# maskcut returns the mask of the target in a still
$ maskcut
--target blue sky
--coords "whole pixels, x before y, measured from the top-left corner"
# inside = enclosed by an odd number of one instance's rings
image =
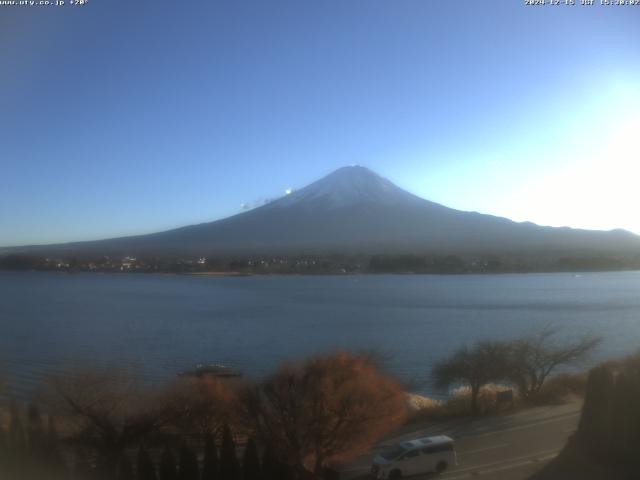
[[[607,229],[620,226],[640,233],[640,218],[635,211],[640,199],[636,186],[640,146],[640,7],[568,6],[525,7],[521,1],[440,2],[420,0],[250,1],[173,2],[161,1],[90,0],[84,7],[0,7],[0,245],[82,240],[148,232],[215,219],[239,212],[243,203],[255,204],[302,186],[348,163],[365,165],[416,194],[459,209],[480,211],[545,224]]]

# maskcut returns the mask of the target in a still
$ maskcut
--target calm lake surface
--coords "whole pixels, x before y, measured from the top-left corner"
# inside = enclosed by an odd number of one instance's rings
[[[133,366],[154,382],[174,377],[176,373],[201,362],[227,362],[256,377],[270,372],[280,361],[336,348],[377,349],[390,354],[389,369],[404,379],[416,382],[416,390],[429,391],[425,381],[430,365],[464,343],[485,338],[507,338],[534,331],[544,325],[558,326],[565,337],[592,332],[604,335],[605,340],[592,361],[633,352],[640,347],[640,272],[435,276],[429,275],[279,276],[224,278],[178,275],[21,272],[0,272],[0,360],[10,385],[19,396],[27,393],[45,376],[86,364]]]

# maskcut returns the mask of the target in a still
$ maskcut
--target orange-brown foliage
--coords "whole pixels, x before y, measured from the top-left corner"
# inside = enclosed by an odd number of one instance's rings
[[[317,474],[327,464],[345,461],[365,451],[384,434],[396,428],[404,421],[406,413],[404,394],[399,384],[393,379],[381,373],[366,357],[341,352],[333,354],[315,357],[299,365],[284,365],[261,385],[250,391],[246,398],[248,414],[255,420],[258,432],[281,453],[285,460],[299,469]]]
[[[168,390],[167,401],[176,412],[174,425],[182,433],[193,435],[203,435],[216,433],[225,424],[233,424],[238,412],[236,390],[226,382],[213,377],[205,377],[175,381]]]

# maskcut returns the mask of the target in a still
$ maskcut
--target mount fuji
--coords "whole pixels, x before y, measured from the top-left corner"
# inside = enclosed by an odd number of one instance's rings
[[[459,211],[418,197],[398,187],[365,167],[352,166],[339,169],[308,186],[260,207],[220,220],[157,233],[103,240],[43,246],[15,247],[10,250],[53,254],[96,255],[244,255],[285,254],[290,255],[339,253],[350,254],[406,253],[526,253],[537,254],[581,251],[611,253],[640,253],[640,237],[623,230],[597,231],[539,226],[529,222],[518,223],[505,218],[472,212]]]

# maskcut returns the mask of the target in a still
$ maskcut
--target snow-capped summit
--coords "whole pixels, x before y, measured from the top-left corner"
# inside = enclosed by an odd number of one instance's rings
[[[336,209],[365,203],[385,205],[396,205],[405,202],[423,202],[425,201],[398,187],[391,182],[365,167],[355,166],[342,167],[319,180],[272,203],[274,207],[281,207],[305,204],[317,208]]]

